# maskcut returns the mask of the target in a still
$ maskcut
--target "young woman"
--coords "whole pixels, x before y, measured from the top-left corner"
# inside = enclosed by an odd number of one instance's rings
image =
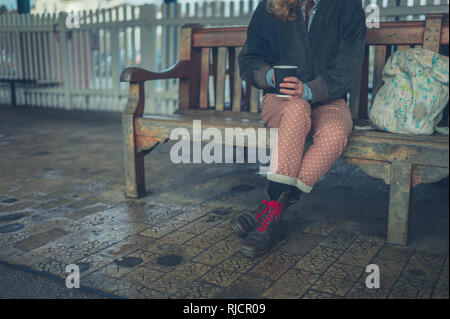
[[[241,77],[252,85],[265,91],[262,103],[262,119],[268,127],[278,128],[278,140],[272,152],[270,172],[267,177],[266,197],[255,211],[237,216],[231,221],[231,227],[239,235],[245,238],[240,252],[249,258],[264,255],[273,245],[273,234],[285,210],[299,199],[301,193],[309,193],[313,187],[329,170],[342,153],[347,143],[347,139],[352,131],[352,119],[349,107],[343,98],[359,75],[364,54],[365,28],[365,14],[360,0],[262,0],[253,14],[247,33],[247,39],[239,56],[239,62]],[[296,77],[287,77],[281,85],[281,92],[292,97],[286,98],[276,96],[274,86],[273,65],[293,65],[298,67]],[[305,140],[310,132],[313,136],[313,145],[304,153]]]

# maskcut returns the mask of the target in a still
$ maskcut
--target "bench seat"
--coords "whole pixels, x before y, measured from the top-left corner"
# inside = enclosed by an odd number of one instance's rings
[[[412,187],[422,183],[428,183],[437,181],[448,175],[449,164],[449,137],[436,133],[432,136],[418,135],[404,135],[372,130],[353,130],[343,155],[346,162],[358,165],[370,175],[374,177],[383,179],[386,183],[390,184],[390,163],[396,162],[408,164],[413,166]],[[146,116],[136,119],[136,125],[137,131],[136,140],[138,151],[149,151],[158,143],[169,141],[171,131],[177,128],[184,128],[188,130],[192,139],[193,120],[201,121],[202,130],[209,128],[218,128],[225,137],[225,128],[242,128],[242,130],[251,129],[257,130],[265,127],[259,115],[228,112],[201,111],[189,110],[179,112],[175,115],[165,116]],[[266,146],[270,146],[269,132],[267,129]],[[354,121],[358,124],[365,123],[362,121]],[[243,145],[247,146],[247,139]],[[245,132],[241,136],[246,137]]]
[[[448,151],[449,137],[436,133],[432,136],[422,135],[405,135],[373,130],[358,130],[354,129],[343,155],[345,157],[350,157],[392,162],[393,161],[404,161],[419,165],[426,165],[438,167],[448,167]],[[192,131],[193,120],[201,121],[202,129],[211,128],[218,128],[224,134],[224,128],[240,128],[244,130],[248,128],[257,129],[265,127],[260,114],[242,113],[186,110],[177,112],[173,115],[145,115],[136,119],[137,136],[155,137],[162,141],[168,140],[172,129],[179,128],[185,128]],[[367,121],[354,121],[358,124],[367,123]]]

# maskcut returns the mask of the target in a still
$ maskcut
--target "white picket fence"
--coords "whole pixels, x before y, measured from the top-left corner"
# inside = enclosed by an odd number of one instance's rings
[[[36,15],[20,15],[14,14],[0,15],[0,78],[19,78],[58,81],[64,84],[53,88],[19,87],[16,91],[17,104],[41,107],[96,110],[122,111],[126,103],[127,93],[127,84],[119,82],[120,71],[125,67],[131,65],[141,65],[152,70],[160,70],[169,67],[175,63],[178,53],[178,34],[180,25],[196,22],[207,26],[228,25],[248,25],[252,14],[260,0],[232,0],[228,1],[200,1],[193,4],[188,2],[160,6],[152,5],[132,6],[128,5],[106,10],[80,12],[79,28],[68,28],[66,24],[67,13]],[[396,0],[363,1],[364,6],[370,3],[377,3],[381,9],[382,20],[409,19],[421,19],[425,13],[448,11],[448,0],[400,0],[400,7],[396,6]],[[177,80],[165,80],[147,84],[146,113],[171,114],[177,107]],[[10,104],[10,92],[8,86],[0,86],[0,104]]]

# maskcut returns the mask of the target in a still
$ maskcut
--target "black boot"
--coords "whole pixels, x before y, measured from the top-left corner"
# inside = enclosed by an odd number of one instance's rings
[[[285,191],[280,196],[277,201],[273,201],[267,204],[267,208],[259,217],[259,221],[255,229],[248,233],[239,251],[245,256],[249,258],[257,258],[267,253],[271,249],[273,242],[273,236],[277,231],[280,225],[282,216],[291,202],[290,199],[290,191]]]
[[[287,192],[286,197],[283,204],[285,209],[295,203],[299,199],[301,192],[295,187],[288,185],[284,184],[276,183],[270,181],[266,184],[265,191],[265,195],[268,200],[263,200],[261,204],[259,204],[257,208],[251,212],[242,213],[238,215],[231,220],[230,225],[232,229],[237,235],[241,237],[245,237],[250,231],[255,230],[259,222],[263,212],[268,209],[268,203],[272,202],[275,198],[279,202],[280,197],[282,193]]]

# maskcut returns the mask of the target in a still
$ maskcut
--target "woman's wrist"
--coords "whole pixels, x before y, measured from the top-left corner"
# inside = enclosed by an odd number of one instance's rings
[[[266,74],[266,84],[271,87],[274,88],[275,88],[275,85],[272,80],[274,69],[272,68],[273,69],[269,69]]]
[[[313,95],[311,90],[307,84],[303,83],[303,87],[304,91],[303,93],[303,97],[306,101],[311,102],[313,99]]]

